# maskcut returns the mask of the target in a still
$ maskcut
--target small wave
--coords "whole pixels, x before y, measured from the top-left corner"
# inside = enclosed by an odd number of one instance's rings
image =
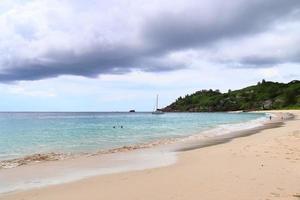
[[[169,144],[178,140],[175,138],[171,138],[169,139],[162,139],[152,142],[139,144],[127,145],[121,147],[105,150],[101,150],[95,153],[79,153],[75,154],[57,153],[52,152],[50,153],[40,153],[34,154],[20,158],[0,161],[0,169],[7,169],[14,168],[20,166],[29,164],[34,163],[50,161],[55,161],[64,160],[69,158],[73,158],[79,156],[94,156],[104,154],[109,154],[116,153],[127,152],[135,150],[149,148],[165,144]]]
[[[160,145],[164,145],[173,143],[180,140],[178,139],[180,138],[169,138],[167,139],[161,139],[154,141],[146,143],[135,144],[131,145],[126,145],[121,147],[105,150],[101,150],[94,154],[90,154],[92,155],[107,154],[115,153],[126,152],[127,152],[140,149],[143,149],[155,147]]]
[[[63,154],[55,153],[51,152],[53,153],[39,154],[35,154],[27,156],[26,156],[22,158],[13,159],[0,161],[0,169],[7,169],[16,167],[29,164],[29,163],[47,161],[52,161],[65,159],[67,156],[67,154]]]
[[[234,133],[240,131],[244,131],[255,128],[263,126],[264,124],[267,120],[266,116],[264,116],[257,119],[252,120],[244,122],[239,123],[227,124],[218,125],[217,127],[206,130],[203,131],[197,134],[191,135],[187,137],[181,139],[181,141],[185,142],[186,141],[190,141],[202,139],[207,138],[212,138],[218,136]]]

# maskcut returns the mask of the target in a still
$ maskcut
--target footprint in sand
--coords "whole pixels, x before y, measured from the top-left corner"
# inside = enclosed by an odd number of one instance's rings
[[[271,195],[275,197],[280,197],[280,194],[272,192]]]
[[[294,194],[293,197],[297,197],[296,198],[300,199],[300,194]]]
[[[300,130],[295,131],[293,132],[293,136],[297,138],[300,138]]]

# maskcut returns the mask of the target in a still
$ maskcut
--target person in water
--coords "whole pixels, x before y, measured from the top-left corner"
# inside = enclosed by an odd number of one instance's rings
[[[116,128],[116,126],[113,126],[113,128]],[[120,128],[123,128],[123,126],[120,126]]]
[[[269,119],[272,120],[272,116],[269,116]]]

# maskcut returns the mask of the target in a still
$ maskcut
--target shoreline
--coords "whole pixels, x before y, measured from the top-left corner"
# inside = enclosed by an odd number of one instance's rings
[[[263,115],[262,117],[252,120],[241,122],[237,122],[220,125],[220,124],[215,127],[207,127],[202,130],[193,131],[189,134],[185,135],[168,137],[163,137],[154,139],[149,141],[126,144],[109,148],[100,149],[96,149],[92,151],[80,152],[65,152],[61,150],[52,150],[44,152],[45,151],[38,151],[27,154],[23,154],[19,157],[10,157],[8,156],[4,159],[0,159],[0,171],[4,169],[9,169],[21,166],[52,161],[58,161],[72,159],[76,159],[85,156],[89,156],[110,154],[124,152],[129,152],[142,149],[146,149],[180,142],[183,140],[190,139],[194,136],[198,136],[202,139],[205,132],[205,137],[209,137],[217,132],[225,132],[222,134],[232,134],[230,133],[240,128],[235,126],[240,124],[247,125],[247,129],[250,128],[248,123],[256,121],[255,123],[255,127],[259,122],[255,120],[264,118]],[[218,128],[224,125],[234,126],[234,130],[228,130],[223,128],[222,130],[218,130]],[[193,140],[198,139],[200,138],[193,138]],[[185,132],[190,132],[189,130]],[[261,113],[265,114],[264,112]],[[241,129],[244,130],[244,128]]]
[[[167,145],[176,146],[176,143],[184,143],[183,141],[187,140],[191,140],[195,142],[201,142],[201,143],[205,140],[204,137],[210,138],[209,140],[212,140],[220,138],[219,136],[212,136],[215,134],[221,132],[225,132],[224,135],[228,135],[233,136],[232,138],[236,137],[236,132],[240,132],[242,133],[246,130],[251,130],[256,128],[256,126],[264,126],[256,120],[260,120],[265,117],[262,117],[257,119],[238,123],[228,124],[226,125],[234,126],[242,124],[242,125],[254,122],[255,120],[255,128],[250,127],[244,128],[240,130],[219,130],[220,125],[214,128],[210,128],[206,130],[200,131],[199,133],[191,135],[179,137],[165,138],[158,139],[153,141],[142,143],[131,144],[109,149],[98,150],[94,152],[65,153],[52,151],[43,153],[38,152],[34,154],[24,155],[23,157],[1,160],[0,161],[0,171],[4,169],[9,169],[26,165],[41,163],[52,161],[58,161],[71,159],[75,159],[86,156],[94,156],[134,151],[165,146]],[[265,112],[260,112],[265,114]],[[211,143],[211,141],[206,142]],[[174,151],[179,151],[175,149]]]
[[[182,147],[184,146],[179,146],[179,147],[175,145],[177,149],[178,156],[180,157],[180,154],[196,150],[208,148],[212,145],[217,146],[219,146],[215,144],[220,144],[225,145],[230,143],[234,140],[239,138],[240,137],[248,136],[255,133],[269,129],[271,130],[276,127],[280,127],[282,124],[281,120],[275,121],[277,120],[275,120],[270,123],[265,124],[264,128],[255,128],[250,130],[244,131],[239,131],[233,134],[216,136],[220,138],[209,138],[213,140],[209,141],[206,141],[202,144],[195,144],[187,143],[188,146]],[[130,171],[135,170],[141,170],[143,171],[148,169],[149,170],[154,169],[152,170],[163,168],[161,167],[168,166],[165,168],[168,168],[172,164],[173,164],[177,165],[177,161],[175,164],[174,160],[164,165],[158,165],[153,167],[139,168],[141,169],[124,170],[127,172],[117,171],[112,173],[130,173]],[[94,173],[93,177],[89,177],[79,178],[83,180],[84,180],[100,176]],[[8,194],[8,195],[12,194],[16,194],[24,192],[28,192],[26,191],[17,191],[13,192]],[[70,184],[72,183],[70,182],[68,183],[64,183],[58,185]],[[71,182],[75,183],[82,180],[75,180],[75,182]],[[43,187],[43,188],[54,187],[52,186],[45,186],[47,187]],[[36,189],[31,189],[27,191],[33,191]],[[195,141],[195,143],[199,143],[199,139],[198,141]],[[102,176],[108,176],[106,175],[99,175]],[[0,195],[0,200],[1,198],[1,193]],[[7,194],[3,194],[4,196]]]

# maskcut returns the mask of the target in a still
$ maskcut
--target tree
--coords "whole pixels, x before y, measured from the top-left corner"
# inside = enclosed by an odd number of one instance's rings
[[[291,105],[296,103],[297,101],[296,97],[297,95],[297,94],[295,90],[287,90],[284,94],[284,102],[285,106]]]

